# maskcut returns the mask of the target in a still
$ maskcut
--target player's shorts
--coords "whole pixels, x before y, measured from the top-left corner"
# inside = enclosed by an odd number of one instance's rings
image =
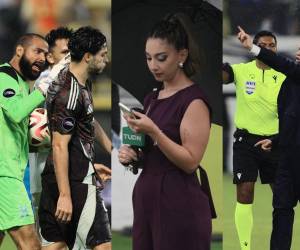
[[[24,176],[23,180],[25,188],[27,192],[28,196],[31,202],[31,192],[30,192],[31,190],[30,175],[31,174],[30,171],[29,163],[27,163],[27,165],[25,169]]]
[[[17,179],[8,177],[0,177],[0,231],[4,231],[14,227],[28,225],[34,223],[34,218],[31,203],[29,199],[23,182]]]
[[[101,192],[93,185],[85,184],[77,182],[70,182],[73,208],[73,212],[71,222],[67,224],[63,224],[58,222],[55,217],[55,214],[58,197],[58,189],[56,183],[48,183],[42,182],[42,191],[39,208],[39,218],[42,240],[42,245],[46,246],[52,243],[62,241],[66,243],[70,249],[81,249],[92,248],[98,245],[111,241],[111,233],[107,211],[101,198],[98,192]]]
[[[260,146],[254,147],[254,146],[258,141],[271,138],[273,136],[263,136],[251,134],[244,130],[238,130],[234,133],[235,140],[233,144],[233,183],[237,184],[245,182],[256,182],[259,173],[262,185],[263,184],[275,183],[274,182],[278,165],[279,157],[279,152],[277,148],[272,148],[271,152],[267,152],[263,150]]]

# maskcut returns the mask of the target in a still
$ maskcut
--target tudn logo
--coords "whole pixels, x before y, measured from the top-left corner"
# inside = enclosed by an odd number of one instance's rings
[[[6,89],[5,91],[4,89],[3,95],[4,97],[9,98],[14,96],[15,94],[15,90],[11,89]]]
[[[140,141],[141,142],[142,141],[142,137],[138,135],[130,134],[132,135],[128,134],[124,134],[124,139],[126,139],[136,141]]]

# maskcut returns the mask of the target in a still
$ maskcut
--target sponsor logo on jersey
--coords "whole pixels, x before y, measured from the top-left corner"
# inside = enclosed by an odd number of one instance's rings
[[[25,205],[19,205],[20,218],[21,217],[22,218],[26,217],[30,215],[29,212],[28,207]]]
[[[72,130],[74,128],[75,124],[75,119],[71,117],[66,117],[68,118],[64,118],[62,122],[62,127],[66,132],[67,130],[67,132]]]
[[[88,107],[87,114],[89,114],[93,113],[93,106],[90,104]]]
[[[15,94],[15,90],[8,88],[10,89],[5,89],[3,92],[3,96],[7,98],[13,97]]]
[[[246,89],[246,93],[249,95],[253,94],[255,90],[256,86],[256,82],[252,81],[247,81],[245,84]]]
[[[237,176],[240,181],[242,174],[242,173],[237,173]]]

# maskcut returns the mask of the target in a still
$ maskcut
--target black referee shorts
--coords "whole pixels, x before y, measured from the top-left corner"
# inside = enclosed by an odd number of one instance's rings
[[[274,183],[276,172],[278,166],[279,156],[279,150],[275,148],[272,148],[271,152],[266,152],[262,150],[260,146],[254,147],[257,142],[264,139],[270,138],[272,136],[263,136],[251,134],[244,130],[237,129],[234,134],[235,140],[233,144],[233,183],[237,184],[245,182],[256,182],[259,173],[262,184]]]

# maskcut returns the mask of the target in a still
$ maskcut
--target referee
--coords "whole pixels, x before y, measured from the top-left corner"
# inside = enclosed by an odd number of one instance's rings
[[[271,188],[274,181],[276,170],[278,163],[278,151],[274,148],[270,150],[271,141],[278,133],[277,97],[282,83],[285,79],[284,75],[276,71],[257,59],[245,63],[235,64],[231,65],[227,63],[223,63],[223,84],[234,82],[236,89],[236,100],[235,125],[237,129],[234,134],[233,155],[233,182],[237,187],[237,201],[235,213],[235,222],[240,244],[242,250],[250,249],[251,237],[253,222],[252,206],[254,197],[254,187],[259,173],[262,184],[270,184]],[[277,51],[277,41],[275,35],[268,31],[260,31],[255,36],[253,41],[255,44],[275,52]]]

